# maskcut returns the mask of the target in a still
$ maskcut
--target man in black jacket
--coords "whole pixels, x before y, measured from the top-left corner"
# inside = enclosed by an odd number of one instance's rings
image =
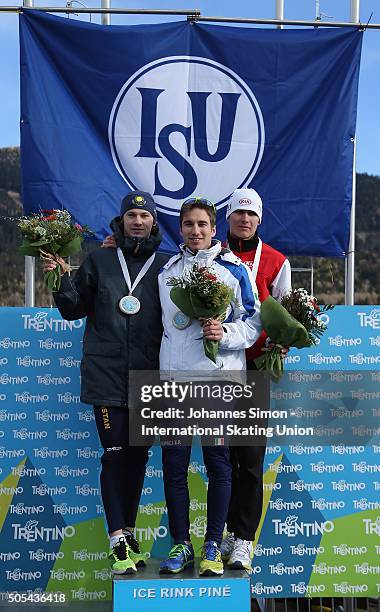
[[[59,291],[54,294],[54,300],[63,318],[70,320],[87,317],[83,341],[83,356],[81,366],[81,401],[94,405],[95,420],[103,449],[101,477],[101,490],[110,538],[110,559],[112,571],[117,574],[132,573],[140,566],[145,564],[133,532],[144,479],[149,447],[129,447],[128,378],[129,370],[153,370],[159,368],[159,354],[162,332],[161,310],[158,291],[157,274],[169,257],[156,251],[161,241],[154,200],[147,192],[133,191],[122,200],[120,215],[110,222],[118,249],[98,249],[88,255],[73,279],[64,272]],[[44,262],[44,271],[55,269],[57,262],[49,260]]]

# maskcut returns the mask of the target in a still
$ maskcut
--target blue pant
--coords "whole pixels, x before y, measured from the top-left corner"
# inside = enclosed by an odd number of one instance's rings
[[[191,446],[162,446],[162,453],[164,485],[169,522],[170,533],[175,542],[190,541],[189,496],[187,478],[191,452]],[[220,544],[227,516],[231,492],[231,478],[232,471],[229,448],[224,446],[203,446],[203,456],[209,481],[207,497],[207,529],[205,540],[214,540]]]

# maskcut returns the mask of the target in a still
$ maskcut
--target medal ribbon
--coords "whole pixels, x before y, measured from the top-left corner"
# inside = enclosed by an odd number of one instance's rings
[[[157,253],[153,253],[149,258],[144,264],[137,276],[132,285],[131,284],[131,280],[129,272],[125,258],[123,253],[121,249],[117,247],[117,253],[123,274],[130,296],[134,290],[145,275],[153,263],[153,262]]]
[[[252,268],[252,272],[255,282],[256,280],[257,274],[261,256],[262,248],[262,241],[259,237],[258,239],[258,243],[253,263]]]

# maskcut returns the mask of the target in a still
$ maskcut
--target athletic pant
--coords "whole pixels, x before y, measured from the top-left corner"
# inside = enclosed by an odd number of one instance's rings
[[[250,541],[254,541],[256,531],[261,519],[263,499],[263,465],[265,453],[265,445],[256,447],[231,447],[230,452],[232,467],[232,482],[231,499],[228,512],[227,525],[228,531],[234,533],[235,537]]]
[[[266,440],[263,436],[261,445],[255,447],[251,446],[231,447],[230,452],[232,467],[232,489],[227,521],[227,530],[234,533],[235,537],[249,541],[253,541],[262,515],[263,493],[263,468],[266,446]],[[258,370],[254,363],[247,360],[247,371],[253,371]],[[261,419],[256,425],[267,427],[267,419]],[[245,408],[251,407],[249,401]]]
[[[190,541],[189,495],[187,478],[191,452],[191,446],[162,446],[162,453],[164,484],[170,531],[171,535],[175,542]],[[203,446],[203,456],[209,481],[207,496],[207,529],[205,540],[213,540],[220,544],[227,516],[231,490],[231,475],[232,471],[229,448],[224,446]]]
[[[128,526],[134,528],[145,475],[149,447],[129,447],[129,412],[127,408],[99,406],[94,406],[95,419],[100,441],[104,451],[101,461],[102,465],[100,479],[102,499],[109,531],[110,533]]]

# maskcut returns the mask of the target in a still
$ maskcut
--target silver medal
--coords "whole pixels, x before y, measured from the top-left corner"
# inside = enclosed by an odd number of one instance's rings
[[[139,312],[141,305],[139,299],[132,295],[128,295],[122,297],[119,302],[119,307],[121,311],[125,314],[129,315],[133,315]]]
[[[181,311],[177,311],[173,317],[172,321],[175,328],[181,330],[183,330],[190,326],[191,322],[191,321],[190,317],[189,317]]]
[[[146,261],[132,284],[131,281],[129,271],[123,254],[121,249],[117,247],[117,254],[128,290],[130,291],[129,295],[123,296],[119,302],[119,308],[124,314],[133,315],[140,311],[141,305],[139,299],[132,295],[132,293],[147,272],[154,261],[156,253],[153,253]]]

